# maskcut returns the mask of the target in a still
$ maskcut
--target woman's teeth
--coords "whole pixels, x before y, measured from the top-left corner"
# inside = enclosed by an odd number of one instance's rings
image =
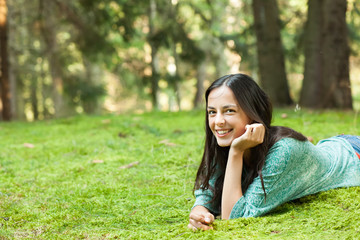
[[[221,135],[225,134],[231,131],[229,130],[218,130],[217,133]]]

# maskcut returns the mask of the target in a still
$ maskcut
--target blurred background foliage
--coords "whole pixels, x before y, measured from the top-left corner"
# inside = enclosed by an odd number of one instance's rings
[[[305,0],[150,0],[104,0],[100,1],[86,0],[15,0],[9,1],[1,0],[6,18],[6,38],[0,43],[7,46],[7,55],[2,55],[2,78],[0,107],[3,120],[17,119],[29,121],[68,116],[84,113],[95,114],[110,112],[121,113],[157,110],[166,111],[188,110],[203,107],[203,90],[215,79],[225,74],[241,72],[251,75],[269,94],[276,106],[291,106],[298,104],[304,107],[317,108],[360,109],[360,2],[355,0],[324,0],[316,6],[312,6]],[[310,12],[323,11],[323,16],[314,19]]]

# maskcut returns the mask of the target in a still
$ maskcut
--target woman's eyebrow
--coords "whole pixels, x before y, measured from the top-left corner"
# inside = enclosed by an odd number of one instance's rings
[[[237,108],[238,106],[239,105],[231,104],[227,104],[229,105],[225,105],[220,108],[226,109],[224,108]],[[207,109],[214,109],[216,108],[212,106],[208,106]]]
[[[224,105],[223,108],[235,108],[238,106],[234,104],[230,104],[228,105]]]

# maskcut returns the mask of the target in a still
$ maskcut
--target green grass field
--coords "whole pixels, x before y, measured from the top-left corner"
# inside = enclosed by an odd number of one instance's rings
[[[216,220],[214,230],[205,232],[193,232],[187,229],[188,215],[194,201],[192,190],[195,174],[201,158],[204,139],[204,112],[195,112],[165,113],[156,112],[139,115],[78,116],[73,118],[26,123],[24,122],[0,123],[0,239],[264,239],[268,238],[291,239],[360,239],[360,187],[332,190],[300,199],[283,205],[264,217],[232,220],[228,221]],[[288,109],[275,111],[273,124],[289,126],[313,138],[315,143],[321,139],[343,133],[360,135],[359,116],[355,112],[312,111]]]

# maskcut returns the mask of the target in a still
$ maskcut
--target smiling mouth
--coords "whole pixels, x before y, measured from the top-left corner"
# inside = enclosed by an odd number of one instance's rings
[[[231,129],[229,130],[216,130],[217,135],[220,137],[224,137],[225,136],[233,130]]]

